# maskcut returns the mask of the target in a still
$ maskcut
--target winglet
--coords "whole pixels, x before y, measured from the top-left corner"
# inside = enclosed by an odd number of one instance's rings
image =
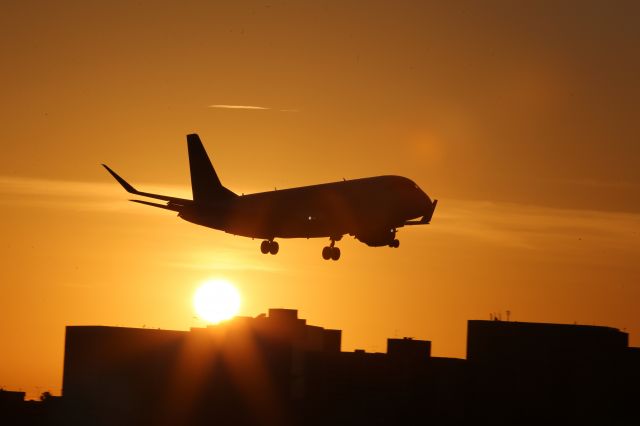
[[[422,222],[429,224],[432,218],[436,207],[438,202],[438,200],[437,199],[432,202],[432,205],[429,213],[422,218]]]
[[[430,222],[433,216],[436,207],[438,202],[438,200],[434,200],[431,204],[431,208],[430,209],[420,220],[415,220],[407,221],[403,224],[405,225],[423,225],[430,224]]]
[[[121,185],[127,192],[136,194],[140,193],[134,187],[127,182],[110,168],[105,164],[101,164]]]

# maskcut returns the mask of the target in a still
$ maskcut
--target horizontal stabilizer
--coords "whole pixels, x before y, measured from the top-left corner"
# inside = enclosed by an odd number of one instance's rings
[[[131,199],[130,201],[137,203],[146,205],[160,208],[179,212],[183,206],[172,204],[170,203],[165,205],[165,204],[156,203],[142,200]]]

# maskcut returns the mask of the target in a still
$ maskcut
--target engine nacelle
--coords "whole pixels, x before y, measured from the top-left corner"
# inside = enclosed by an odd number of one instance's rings
[[[396,231],[395,229],[388,229],[372,232],[356,233],[355,238],[371,247],[375,247],[388,246],[392,244],[395,239]]]

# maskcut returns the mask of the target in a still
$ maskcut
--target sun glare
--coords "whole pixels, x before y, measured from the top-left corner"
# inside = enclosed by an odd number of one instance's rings
[[[205,282],[196,290],[193,300],[194,305],[197,315],[204,320],[211,323],[217,323],[231,318],[238,313],[240,305],[240,295],[236,288],[226,280],[219,279]]]

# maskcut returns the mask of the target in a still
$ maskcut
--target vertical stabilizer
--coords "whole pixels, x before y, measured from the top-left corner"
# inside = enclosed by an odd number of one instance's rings
[[[221,183],[213,167],[198,135],[196,134],[188,134],[187,139],[189,160],[193,198],[196,203],[209,203],[223,200],[237,196],[233,192],[224,187]]]

